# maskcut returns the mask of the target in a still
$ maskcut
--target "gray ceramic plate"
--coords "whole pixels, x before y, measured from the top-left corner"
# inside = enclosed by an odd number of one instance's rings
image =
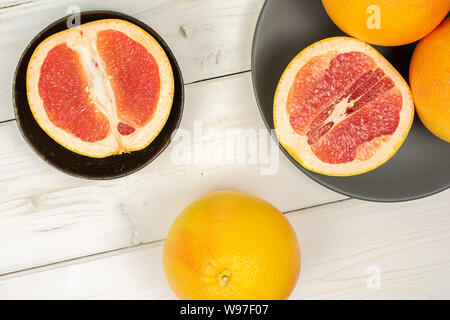
[[[304,168],[293,159],[284,148],[280,147],[286,156],[303,172],[317,182],[333,190],[348,196],[371,201],[388,202],[412,200],[424,197],[447,189],[450,185],[450,144],[440,140],[427,131],[416,116],[413,126],[406,141],[394,157],[380,167],[368,173],[351,177],[330,177],[314,173]],[[329,18],[319,0],[267,0],[261,12],[254,36],[252,56],[252,71],[254,90],[261,114],[269,131],[274,128],[272,112],[273,97],[278,81],[289,62],[303,49],[315,42],[328,37],[344,35]],[[407,80],[410,59],[416,44],[397,47],[376,47]]]

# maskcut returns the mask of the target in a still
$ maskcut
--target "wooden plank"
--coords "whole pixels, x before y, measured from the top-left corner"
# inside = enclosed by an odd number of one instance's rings
[[[157,31],[165,40],[171,48],[178,60],[186,83],[237,72],[250,69],[250,54],[253,31],[263,0],[203,0],[191,1],[177,0],[173,1],[161,0],[144,1],[138,0],[101,0],[97,1],[85,0],[80,0],[75,3],[82,11],[101,9],[119,11],[133,16],[141,20]],[[17,63],[22,52],[37,32],[56,20],[67,15],[67,9],[75,4],[72,0],[62,0],[60,1],[33,1],[0,9],[0,71],[0,121],[14,118],[11,99],[11,91],[13,75]]]
[[[404,203],[382,204],[351,200],[304,211],[305,214],[291,216],[291,221],[296,227],[303,252],[303,271],[301,275],[302,285],[298,287],[292,295],[297,299],[427,299],[450,298],[450,260],[448,254],[450,250],[450,217],[449,213],[450,201],[450,189],[437,195],[425,199]],[[373,280],[380,271],[380,285],[379,290]]]
[[[448,209],[450,205],[450,189],[432,197],[411,202],[394,204],[381,204],[350,200],[289,213],[287,216],[297,233],[302,251],[302,268],[300,281],[290,299],[443,299],[450,299],[450,261],[448,255],[450,251],[450,218]],[[115,252],[7,276],[0,277],[0,299],[32,298],[37,299],[169,299],[175,298],[164,278],[161,261],[163,242]],[[375,281],[369,280],[375,273],[367,273],[380,270],[381,281],[378,290]]]
[[[185,136],[173,142],[159,158],[138,173],[114,181],[91,181],[70,177],[50,167],[35,155],[20,135],[14,122],[0,124],[0,144],[2,148],[0,155],[0,255],[0,274],[142,243],[163,239],[173,219],[191,201],[206,193],[221,189],[235,189],[254,194],[268,200],[284,212],[346,198],[341,195],[325,189],[305,176],[279,152],[278,148],[267,135],[252,94],[250,72],[234,76],[198,83],[186,86],[186,105],[181,127],[186,134],[193,134],[201,129],[214,130],[220,134],[229,132],[231,136],[207,136],[195,134],[190,142]],[[246,129],[259,134],[266,146],[257,150],[274,151],[275,159],[279,159],[279,169],[272,175],[261,175],[261,168],[268,168],[267,164],[259,165],[250,161],[253,148],[248,143],[241,149],[237,141],[235,147],[226,152],[232,160],[229,164],[217,162],[208,163],[206,158],[193,162],[179,163],[181,150],[191,150],[187,154],[203,154],[207,156],[227,145],[227,141],[236,141]]]
[[[21,5],[34,1],[35,0],[0,0],[0,9],[8,7],[11,7]]]

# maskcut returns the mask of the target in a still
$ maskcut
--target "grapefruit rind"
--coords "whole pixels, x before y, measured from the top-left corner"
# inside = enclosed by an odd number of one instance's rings
[[[418,43],[416,47],[410,63],[409,80],[418,116],[427,129],[437,137],[450,144],[450,58],[450,18],[446,18],[437,28]]]
[[[151,35],[139,27],[129,22],[118,19],[105,19],[84,24],[52,35],[40,43],[31,56],[27,70],[26,84],[28,100],[31,111],[39,126],[56,142],[66,148],[78,154],[95,158],[102,158],[126,152],[138,151],[144,149],[156,138],[163,128],[170,114],[174,93],[174,83],[173,74],[170,62],[163,48]],[[56,126],[51,122],[45,111],[38,87],[41,67],[49,51],[57,45],[65,43],[70,47],[76,47],[81,41],[80,32],[85,38],[90,38],[95,43],[90,43],[90,49],[96,51],[95,42],[97,38],[96,33],[102,30],[115,30],[123,32],[129,37],[144,46],[155,59],[158,65],[161,85],[156,110],[150,122],[134,134],[127,136],[120,136],[121,143],[118,143],[116,129],[112,123],[109,135],[105,139],[95,142],[87,142],[77,138],[63,129]],[[115,101],[113,109],[116,110]]]
[[[360,40],[348,37],[334,37],[321,40],[303,50],[292,60],[283,73],[276,90],[274,100],[273,113],[274,125],[278,141],[295,160],[308,170],[324,175],[335,176],[351,176],[361,174],[372,170],[380,166],[390,159],[398,150],[406,138],[412,125],[414,117],[414,106],[409,87],[404,79],[398,72],[384,57],[368,44]],[[336,164],[330,164],[319,160],[308,145],[307,138],[296,133],[290,123],[289,115],[286,111],[287,100],[289,92],[298,71],[311,59],[316,56],[328,53],[335,50],[341,53],[356,51],[362,52],[373,58],[377,66],[383,69],[386,75],[392,79],[402,95],[402,107],[400,113],[400,121],[396,130],[387,143],[383,143],[382,148],[378,149],[370,159],[363,161],[356,159],[352,162]]]
[[[332,21],[344,32],[350,36],[367,42],[374,45],[385,46],[398,46],[410,44],[421,39],[434,30],[447,15],[450,9],[450,1],[446,0],[333,0],[322,0],[323,7]]]

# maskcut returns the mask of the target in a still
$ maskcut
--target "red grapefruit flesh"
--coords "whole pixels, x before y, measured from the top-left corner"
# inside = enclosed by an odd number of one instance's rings
[[[110,81],[116,98],[117,113],[120,119],[139,127],[145,125],[151,118],[156,108],[160,87],[160,80],[158,66],[153,56],[139,43],[135,41],[122,32],[113,30],[105,30],[98,33],[97,44],[97,48],[100,56],[104,63],[106,74],[111,77]]]
[[[117,126],[118,131],[121,135],[126,136],[131,134],[137,130],[133,127],[127,124],[120,122],[119,123]]]
[[[163,49],[149,34],[133,24],[122,20],[106,19],[85,24],[56,34],[46,39],[40,44],[31,57],[27,72],[27,91],[30,108],[39,125],[56,141],[67,148],[77,153],[93,157],[103,157],[143,149],[160,133],[168,117],[172,106],[174,86],[172,70],[168,59]]]
[[[294,59],[283,74],[277,89],[274,104],[274,121],[279,141],[297,161],[310,170],[324,174],[342,176],[359,174],[373,169],[385,162],[396,152],[406,137],[413,120],[414,108],[408,86],[398,73],[374,48],[354,38],[338,37],[323,40],[307,48]]]
[[[78,53],[70,48],[65,44],[61,44],[51,49],[45,59],[41,69],[41,75],[39,79],[39,92],[42,99],[45,110],[49,118],[56,126],[65,130],[82,140],[88,142],[95,142],[103,139],[107,136],[109,129],[109,121],[95,106],[89,99],[89,95],[86,91],[88,84]]]

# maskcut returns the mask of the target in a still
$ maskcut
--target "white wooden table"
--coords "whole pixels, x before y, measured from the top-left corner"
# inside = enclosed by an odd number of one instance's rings
[[[14,118],[11,99],[11,86],[14,69],[22,51],[39,30],[64,15],[69,5],[76,4],[83,10],[110,9],[132,15],[148,24],[162,35],[174,52],[180,64],[186,84],[186,105],[181,127],[190,130],[200,118],[204,128],[249,128],[264,129],[255,101],[251,85],[250,58],[252,35],[263,0],[127,0],[91,1],[7,0],[0,3],[0,299],[34,298],[93,299],[107,298],[142,299],[165,299],[176,298],[164,280],[161,259],[164,238],[172,221],[187,204],[207,192],[223,189],[237,189],[264,198],[284,211],[297,232],[302,250],[302,268],[300,281],[291,299],[342,298],[385,299],[398,298],[437,299],[450,297],[450,190],[419,201],[394,204],[379,204],[350,199],[321,187],[304,175],[281,155],[278,175],[262,176],[256,164],[219,165],[215,164],[172,164],[171,159],[174,143],[153,163],[139,172],[121,179],[110,181],[91,181],[70,177],[51,168],[34,154],[19,134]]]

